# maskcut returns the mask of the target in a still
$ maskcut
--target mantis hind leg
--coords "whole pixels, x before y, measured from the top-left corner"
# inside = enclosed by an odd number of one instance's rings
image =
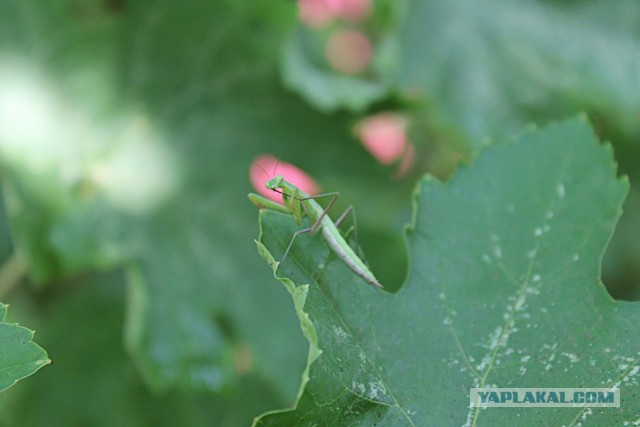
[[[353,205],[350,205],[340,216],[335,222],[335,226],[338,227],[349,214],[351,214],[353,231],[354,233],[355,249],[358,255],[364,262],[369,268],[369,265],[363,252],[359,244],[358,233],[357,219],[356,218],[355,209]]]
[[[301,234],[312,232],[313,228],[314,227],[310,227],[296,231],[293,235],[283,256],[279,262],[278,264],[280,265],[286,259],[291,248],[297,236]]]
[[[321,224],[324,217],[333,205],[337,199],[340,193],[327,193],[314,197],[300,198],[296,199],[301,201],[320,197],[332,195],[333,197],[328,205],[318,217],[312,226],[307,228],[296,231],[293,236],[282,258],[279,262],[280,265],[286,258],[292,246],[294,241],[298,235],[306,233],[315,233]],[[311,217],[309,212],[304,204],[301,205],[306,214],[309,218]]]
[[[351,214],[354,233],[355,249],[359,257],[364,261],[365,265],[369,266],[367,259],[359,244],[357,222],[354,205],[350,205],[338,218],[334,223],[337,228],[349,214]],[[315,233],[321,222],[324,217],[331,208],[339,196],[338,191],[333,193],[328,193],[302,199],[298,200],[304,200],[317,198],[327,196],[333,196],[332,199],[313,225],[307,232]],[[309,218],[309,213],[304,204],[302,206]]]

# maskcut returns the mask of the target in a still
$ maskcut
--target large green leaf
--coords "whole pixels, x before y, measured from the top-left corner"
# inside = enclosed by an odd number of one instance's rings
[[[640,311],[636,303],[617,302],[610,298],[600,281],[600,261],[618,218],[628,186],[626,179],[616,179],[611,146],[599,144],[585,120],[577,119],[526,133],[511,145],[487,148],[472,166],[460,170],[448,184],[426,178],[419,186],[414,223],[409,232],[410,272],[406,285],[394,296],[366,285],[337,258],[320,238],[298,238],[289,257],[275,273],[292,295],[304,332],[312,347],[306,378],[295,410],[263,415],[257,425],[575,425],[619,425],[636,420],[638,411],[640,337],[638,330]],[[478,410],[469,407],[469,387],[621,387],[621,409],[513,408]],[[262,230],[260,252],[274,267],[295,228],[289,216],[268,212],[261,216]]]
[[[7,311],[7,305],[0,303],[0,391],[7,389],[21,379],[31,375],[44,366],[52,362],[48,358],[47,353],[42,348],[32,341],[34,332],[18,325],[4,322]]]
[[[494,0],[480,2],[469,0],[413,0],[400,36],[402,66],[398,67],[397,83],[407,91],[422,93],[430,102],[431,121],[438,120],[462,133],[466,140],[478,143],[489,135],[509,135],[532,120],[544,121],[585,109],[629,135],[634,135],[640,130],[637,118],[640,108],[639,74],[637,70],[640,63],[640,42],[638,31],[640,19],[640,3],[634,0],[610,1],[560,2]]]

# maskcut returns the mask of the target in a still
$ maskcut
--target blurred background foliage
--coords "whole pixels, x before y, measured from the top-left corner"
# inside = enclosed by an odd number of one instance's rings
[[[7,266],[20,266],[18,279],[0,284],[1,300],[12,305],[8,319],[36,329],[36,341],[47,349],[54,364],[5,392],[0,404],[0,421],[7,425],[245,425],[263,411],[293,404],[308,351],[288,295],[256,253],[257,209],[248,202],[250,164],[257,156],[268,153],[300,168],[315,180],[322,191],[341,191],[336,213],[353,204],[357,211],[360,242],[377,277],[393,292],[401,287],[408,264],[402,230],[411,217],[411,193],[418,177],[427,172],[446,180],[460,162],[471,162],[484,145],[508,141],[531,122],[540,125],[585,111],[603,139],[613,141],[622,172],[629,175],[632,186],[622,219],[604,259],[604,282],[616,298],[637,299],[640,286],[640,5],[637,1],[467,0],[309,0],[293,1],[206,0],[0,0],[0,151],[3,209],[0,218],[0,253]]]

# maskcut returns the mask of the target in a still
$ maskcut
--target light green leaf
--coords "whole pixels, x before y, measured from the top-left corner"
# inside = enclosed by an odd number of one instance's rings
[[[486,148],[472,166],[462,169],[446,184],[428,178],[421,182],[415,201],[415,219],[408,235],[410,266],[408,283],[394,296],[368,286],[331,253],[321,238],[300,238],[276,274],[291,293],[312,352],[296,410],[267,414],[257,421],[257,425],[517,425],[620,425],[637,420],[640,364],[639,304],[611,300],[600,280],[600,261],[619,215],[628,186],[626,179],[616,179],[611,145],[600,145],[584,119],[576,119],[525,134],[508,146]],[[469,387],[621,387],[622,403],[620,409],[585,408],[506,408],[477,411],[469,407]],[[279,259],[295,227],[289,216],[266,212],[262,217],[261,253],[268,260]]]
[[[31,375],[44,366],[51,363],[45,351],[35,343],[32,340],[34,332],[28,329],[15,324],[6,323],[4,320],[7,312],[7,305],[0,303],[0,391],[3,391],[15,384],[19,380]]]

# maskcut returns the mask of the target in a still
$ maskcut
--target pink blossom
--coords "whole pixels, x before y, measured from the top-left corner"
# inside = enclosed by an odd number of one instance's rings
[[[337,16],[339,16],[342,12],[344,0],[322,0],[332,12],[333,13]]]
[[[319,28],[327,25],[337,18],[338,14],[338,10],[330,2],[330,0],[298,0],[298,19],[304,24],[312,28]]]
[[[388,165],[399,159],[405,152],[409,144],[406,135],[407,122],[405,118],[395,113],[386,112],[365,118],[356,125],[356,131],[366,149],[382,164]]]
[[[278,175],[283,175],[286,180],[310,195],[314,195],[318,193],[319,186],[310,176],[303,171],[292,164],[281,162],[274,156],[267,154],[262,154],[254,159],[250,167],[249,175],[251,183],[256,192],[271,200],[282,204],[282,196],[275,192],[265,188],[265,183],[270,179]]]
[[[357,74],[363,71],[369,66],[372,56],[372,47],[368,38],[361,32],[354,30],[339,30],[334,33],[328,41],[325,54],[328,61],[335,70],[348,74]]]
[[[361,22],[369,17],[372,7],[372,0],[298,0],[298,4],[299,20],[304,24],[310,27],[315,28],[322,27],[327,25],[336,19],[340,18],[352,22]]]

